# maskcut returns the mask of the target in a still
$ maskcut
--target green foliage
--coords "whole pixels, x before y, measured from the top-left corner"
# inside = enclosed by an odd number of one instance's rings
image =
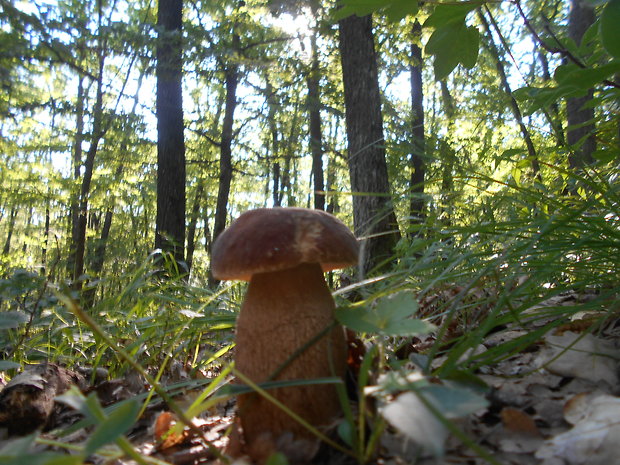
[[[618,26],[620,23],[620,1],[616,0],[610,0],[605,6],[601,15],[600,24],[600,34],[602,43],[608,53],[615,58],[620,59],[620,32]]]
[[[385,14],[390,21],[397,22],[409,15],[414,15],[418,12],[419,4],[416,0],[367,0],[363,1],[355,0],[340,0],[338,9],[333,14],[333,19],[337,21],[354,14],[360,16],[364,16],[376,12],[381,12]]]
[[[479,42],[479,34],[477,28],[465,25],[465,17],[462,22],[450,22],[440,27],[436,28],[427,43],[425,50],[427,53],[435,56],[434,67],[436,80],[441,80],[447,77],[454,69],[459,64],[463,64],[466,68],[470,69],[474,67],[478,58]]]
[[[5,465],[20,465],[26,463],[37,465],[78,465],[83,463],[83,456],[69,455],[57,452],[37,452],[35,445],[36,435],[30,435],[22,438],[12,440],[6,443],[0,451],[0,464]]]
[[[117,406],[113,411],[108,414],[103,409],[94,393],[85,398],[77,388],[73,387],[66,393],[58,397],[59,401],[68,405],[83,414],[88,423],[96,425],[95,429],[84,446],[83,457],[87,457],[93,454],[106,445],[115,442],[120,441],[121,436],[125,433],[132,427],[136,420],[141,406],[134,400],[129,400]]]
[[[409,318],[416,312],[418,305],[412,294],[408,293],[401,293],[390,296],[383,297],[367,308],[357,306],[337,309],[336,317],[341,324],[357,332],[363,333],[380,334],[390,336],[410,336],[427,334],[436,329],[433,325],[421,320]]]

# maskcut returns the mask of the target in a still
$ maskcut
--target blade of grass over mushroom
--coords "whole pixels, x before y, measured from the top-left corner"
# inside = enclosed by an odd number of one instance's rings
[[[342,385],[344,384],[342,379],[338,377],[325,377],[327,378],[306,379],[275,381],[268,381],[261,383],[252,383],[251,385],[239,384],[229,384],[218,389],[216,396],[219,398],[225,398],[253,392],[254,390],[252,386],[257,386],[262,390],[266,392],[270,390],[289,387],[321,385]]]
[[[272,396],[265,390],[241,373],[235,369],[233,369],[234,374],[244,383],[250,387],[252,391],[257,393],[281,410],[319,439],[324,442],[347,455],[353,456],[353,454],[347,449],[329,438],[315,427],[311,425],[281,402]]]
[[[336,327],[337,324],[335,320],[298,348],[272,373],[268,376],[267,380],[271,380],[275,379],[296,359],[309,348],[311,347],[324,337]]]

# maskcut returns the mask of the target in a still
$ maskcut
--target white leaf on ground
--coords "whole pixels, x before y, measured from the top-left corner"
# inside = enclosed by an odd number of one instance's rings
[[[412,392],[405,392],[381,409],[382,416],[394,427],[404,435],[413,440],[423,448],[423,455],[433,455],[437,456],[442,454],[445,441],[448,436],[448,430],[422,402],[416,394]]]
[[[454,385],[427,384],[414,392],[410,391],[402,393],[379,410],[383,417],[394,427],[405,436],[413,441],[421,447],[423,456],[433,455],[438,456],[443,454],[445,442],[448,436],[448,429],[426,405],[420,398],[420,396],[446,419],[451,420],[465,417],[475,412],[479,412],[488,406],[487,400],[483,397],[466,388]]]
[[[550,334],[545,337],[546,346],[541,352],[537,360],[538,366],[546,368],[550,372],[560,376],[577,377],[590,380],[595,382],[604,381],[613,386],[618,385],[617,361],[620,356],[620,352],[611,342],[600,339],[590,334],[583,335],[571,332],[567,332],[561,335],[554,335]]]
[[[564,413],[568,422],[575,422],[572,429],[545,442],[536,453],[536,457],[543,460],[543,464],[590,465],[607,465],[615,463],[620,455],[620,398],[608,395],[600,395],[592,399],[588,396],[582,396],[568,403]]]

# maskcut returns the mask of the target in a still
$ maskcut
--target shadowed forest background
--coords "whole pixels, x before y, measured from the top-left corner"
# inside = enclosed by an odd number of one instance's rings
[[[210,274],[210,245],[234,219],[249,208],[294,206],[325,210],[345,222],[362,242],[361,266],[327,276],[340,306],[350,305],[349,299],[371,306],[403,291],[414,295],[419,318],[428,318],[439,328],[428,347],[387,325],[359,331],[386,356],[375,373],[391,370],[414,352],[425,353],[424,371],[443,379],[470,376],[523,350],[580,312],[594,312],[593,333],[617,319],[620,255],[620,1],[544,0],[421,2],[410,0],[345,0],[336,4],[302,0],[246,1],[139,0],[29,1],[0,0],[0,368],[8,379],[25,366],[42,361],[103,366],[115,377],[130,370],[117,345],[144,367],[166,370],[175,359],[190,373],[219,373],[225,365],[243,285],[217,282]],[[574,307],[527,314],[542,325],[481,355],[472,351],[497,329],[524,323],[525,310],[567,293],[583,296]],[[79,316],[88,311],[98,330]],[[116,341],[111,346],[99,330]]]

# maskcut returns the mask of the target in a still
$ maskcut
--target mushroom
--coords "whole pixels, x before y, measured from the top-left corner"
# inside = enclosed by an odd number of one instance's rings
[[[324,272],[356,264],[358,259],[358,243],[351,231],[338,219],[324,211],[299,208],[254,209],[244,213],[217,238],[212,249],[212,274],[217,279],[250,281],[237,321],[235,359],[236,369],[257,384],[272,380],[302,380],[344,375],[346,364],[346,344],[343,328],[335,324],[334,315],[335,304],[324,278]],[[303,455],[318,444],[313,435],[281,409],[256,392],[238,396],[238,412],[247,454],[262,464],[272,452],[279,451],[295,461],[294,454]],[[334,384],[316,384],[273,389],[269,393],[310,424],[317,427],[327,426],[342,411]]]

